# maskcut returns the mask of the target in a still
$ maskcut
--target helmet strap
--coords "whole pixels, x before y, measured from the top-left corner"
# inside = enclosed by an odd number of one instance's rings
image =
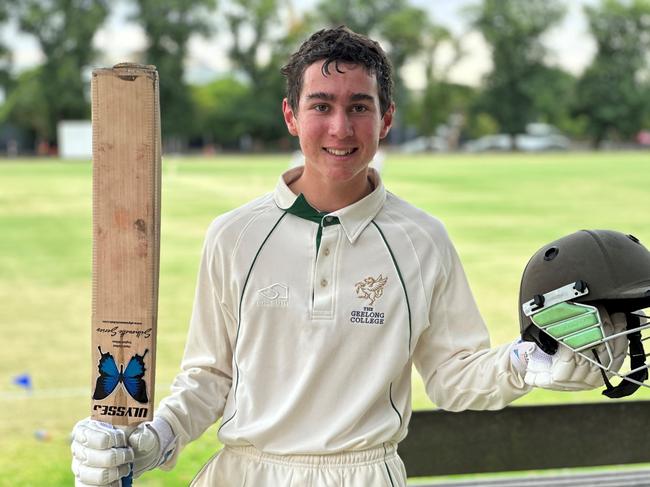
[[[646,363],[646,356],[642,342],[641,331],[636,331],[627,335],[629,343],[630,364],[631,370],[636,370],[627,375],[623,379],[617,386],[613,386],[608,379],[604,369],[600,368],[606,388],[602,394],[610,398],[621,398],[633,394],[648,377],[648,371],[645,367]],[[628,330],[634,329],[640,327],[640,319],[637,315],[626,314]],[[596,359],[600,364],[600,360],[595,350],[592,350]],[[628,378],[637,382],[631,382]]]

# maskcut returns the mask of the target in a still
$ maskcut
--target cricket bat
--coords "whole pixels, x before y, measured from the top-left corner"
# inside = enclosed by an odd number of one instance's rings
[[[123,63],[113,67],[93,70],[91,85],[92,106],[93,226],[92,297],[92,396],[91,415],[93,419],[128,429],[153,418],[154,399],[160,236],[161,145],[158,74],[154,66]],[[130,479],[124,478],[121,485],[130,485]]]

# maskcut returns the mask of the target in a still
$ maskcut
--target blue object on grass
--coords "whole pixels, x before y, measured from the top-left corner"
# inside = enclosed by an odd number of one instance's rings
[[[31,375],[30,375],[26,373],[25,374],[21,374],[14,377],[13,379],[13,383],[18,386],[30,391],[32,390],[32,382]]]

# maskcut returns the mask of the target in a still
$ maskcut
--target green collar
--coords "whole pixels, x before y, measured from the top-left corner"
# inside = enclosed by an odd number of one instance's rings
[[[323,226],[328,226],[341,223],[338,218],[334,216],[328,217],[328,212],[320,212],[310,205],[302,193],[294,200],[296,201],[288,208],[285,211],[300,218],[311,221]]]

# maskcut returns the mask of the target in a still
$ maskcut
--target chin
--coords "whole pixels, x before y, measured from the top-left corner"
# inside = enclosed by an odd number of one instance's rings
[[[359,177],[365,177],[367,166],[367,165],[362,167],[350,168],[349,167],[343,168],[330,168],[327,172],[327,176],[329,180],[340,182],[346,182],[351,181]]]

